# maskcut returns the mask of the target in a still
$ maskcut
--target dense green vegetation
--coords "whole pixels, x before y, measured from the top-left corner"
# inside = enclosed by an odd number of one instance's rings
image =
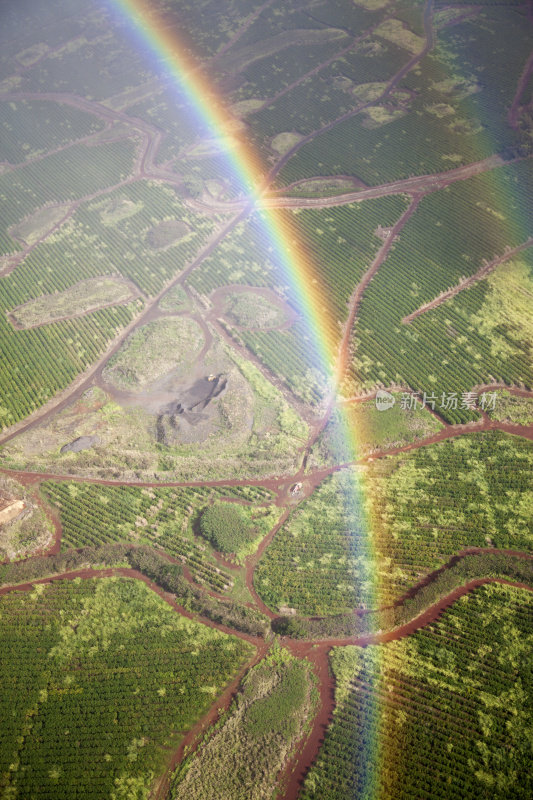
[[[270,493],[261,487],[171,488],[143,489],[129,486],[108,487],[87,483],[67,483],[48,481],[41,485],[45,495],[59,510],[63,532],[62,541],[64,549],[92,546],[123,541],[150,544],[184,561],[196,581],[213,589],[224,590],[232,586],[232,577],[226,570],[220,569],[205,545],[193,535],[200,512],[213,498],[224,497],[237,499],[252,503],[270,499]],[[230,510],[241,507],[227,504]],[[221,504],[216,503],[212,508],[217,509]],[[244,509],[244,518],[250,520]]]
[[[463,436],[372,464],[365,478],[370,496],[369,513],[373,523],[375,556],[377,564],[380,597],[382,602],[392,602],[422,576],[444,563],[456,553],[467,547],[491,547],[532,552],[533,508],[532,500],[533,452],[528,440],[495,432]]]
[[[207,507],[200,515],[199,526],[201,533],[213,546],[217,550],[225,554],[236,553],[245,545],[254,539],[254,532],[249,516],[244,508],[234,503],[224,503],[218,502]]]
[[[423,199],[363,297],[353,343],[353,369],[344,391],[352,393],[359,388],[398,383],[421,393],[434,394],[439,405],[438,410],[449,422],[467,421],[474,413],[462,407],[461,394],[476,385],[499,381],[533,386],[528,337],[501,308],[490,301],[491,278],[480,281],[439,306],[405,324],[403,318],[496,258],[503,256],[506,249],[523,243],[531,233],[523,223],[522,210],[529,201],[533,173],[527,161],[456,183]],[[442,392],[457,394],[457,408],[440,408]],[[531,269],[533,254],[531,248],[520,253],[517,259]],[[504,271],[509,267],[505,264],[498,269]]]
[[[447,567],[442,569],[426,584],[417,589],[414,595],[399,600],[394,604],[374,613],[347,613],[324,617],[304,617],[296,615],[278,617],[272,624],[272,629],[277,633],[295,638],[330,638],[364,636],[381,631],[389,632],[410,622],[421,615],[448,595],[464,586],[471,581],[484,581],[494,579],[517,582],[533,587],[533,559],[524,557],[488,552],[467,555],[453,559]]]
[[[437,621],[406,639],[364,649],[348,647],[334,649],[330,660],[336,679],[336,710],[320,754],[307,777],[302,797],[306,800],[343,800],[355,790],[362,798],[376,792],[383,799],[410,800],[414,797],[502,800],[509,797],[527,800],[533,789],[529,768],[530,748],[528,729],[532,706],[530,650],[533,643],[531,595],[525,591],[501,586],[485,586],[462,598]]]
[[[59,583],[23,594],[13,593],[0,599],[2,621],[0,657],[3,678],[0,699],[3,723],[0,735],[0,780],[4,793],[14,797],[71,798],[146,798],[151,784],[162,770],[166,759],[166,748],[176,746],[182,734],[203,714],[253,649],[248,644],[180,617],[140,581],[113,578]]]
[[[237,630],[259,636],[264,635],[268,629],[268,619],[259,612],[237,601],[213,598],[205,589],[192,584],[184,577],[182,565],[174,562],[150,547],[121,544],[117,544],[68,550],[56,556],[36,557],[22,561],[0,565],[0,584],[13,585],[78,569],[124,566],[136,569],[166,591],[174,595],[178,604],[190,611]]]
[[[306,615],[333,615],[360,605],[374,606],[373,581],[367,556],[366,522],[361,504],[354,499],[359,496],[358,476],[350,469],[332,476],[322,483],[309,499],[304,501],[280,530],[259,563],[254,576],[254,584],[261,597],[272,609],[282,611],[286,606]]]
[[[359,605],[374,606],[393,602],[425,575],[447,562],[453,555],[468,547],[491,547],[532,552],[532,488],[533,452],[527,440],[497,432],[487,432],[457,438],[371,463],[357,477],[347,470],[328,479],[295,511],[278,533],[259,564],[255,576],[256,589],[272,609],[295,608],[302,615],[334,615]],[[356,506],[353,495],[361,481],[368,499],[366,511]]]
[[[217,800],[222,797],[230,797],[234,800],[257,800],[274,795],[278,776],[292,749],[312,717],[316,700],[316,690],[312,689],[312,675],[307,661],[294,659],[287,651],[274,645],[269,655],[246,675],[239,693],[226,715],[219,721],[215,729],[206,735],[197,752],[184,761],[177,771],[171,793],[173,800]]]

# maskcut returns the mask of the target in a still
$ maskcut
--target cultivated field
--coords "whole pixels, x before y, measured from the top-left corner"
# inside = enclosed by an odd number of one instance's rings
[[[531,2],[452,4],[439,0],[248,0],[112,3],[55,0],[51,3],[7,3],[0,11],[0,646],[0,797],[115,800],[414,800],[526,800],[532,793],[527,747],[531,694],[531,590],[533,586],[533,226],[533,71]]]

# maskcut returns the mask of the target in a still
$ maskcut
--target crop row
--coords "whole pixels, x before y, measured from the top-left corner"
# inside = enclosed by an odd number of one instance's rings
[[[485,586],[471,593],[445,613],[437,622],[405,639],[367,650],[352,648],[335,649],[331,658],[336,680],[336,712],[317,760],[306,779],[303,800],[342,800],[354,790],[364,796],[370,787],[384,799],[420,796],[428,798],[528,798],[531,788],[524,733],[532,700],[528,656],[532,635],[531,599],[525,591],[498,586]]]
[[[177,746],[182,733],[198,719],[249,653],[249,645],[181,618],[139,581],[108,579],[57,583],[34,595],[16,593],[2,598],[2,643],[0,658],[3,676],[0,703],[4,723],[0,737],[0,771],[4,790],[47,798],[103,798],[124,787],[144,789],[163,768],[165,748]]]
[[[106,487],[88,484],[74,484],[47,482],[42,485],[46,497],[59,508],[63,532],[62,541],[65,548],[92,546],[121,541],[148,543],[183,561],[197,582],[219,591],[227,589],[232,583],[231,576],[216,565],[208,551],[206,544],[193,537],[191,528],[200,509],[209,503],[212,498],[232,496],[242,500],[251,497],[245,486],[242,492],[235,489],[227,491],[223,488],[203,489],[192,488],[143,490],[133,487]],[[268,493],[258,489],[251,492],[253,499],[264,500]]]
[[[361,605],[386,605],[395,601],[424,576],[446,563],[455,554],[469,547],[508,549],[530,552],[533,517],[528,499],[533,469],[532,455],[527,441],[496,432],[488,432],[450,440],[370,464],[359,487],[354,476],[343,472],[328,479],[305,501],[280,530],[259,563],[255,576],[256,589],[270,608],[293,607],[302,615],[334,615]]]

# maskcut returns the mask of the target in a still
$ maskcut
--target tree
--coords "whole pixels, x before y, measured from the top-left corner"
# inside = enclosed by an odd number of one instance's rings
[[[244,508],[234,503],[220,502],[207,507],[200,516],[200,531],[217,550],[226,554],[235,553],[245,544],[253,539],[255,534],[254,528],[249,516]]]

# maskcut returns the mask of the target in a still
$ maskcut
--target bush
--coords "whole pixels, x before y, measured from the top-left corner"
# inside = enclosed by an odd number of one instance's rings
[[[200,518],[200,531],[216,550],[226,554],[235,553],[244,545],[253,540],[255,534],[255,530],[245,509],[236,504],[219,502],[207,507],[203,512]]]

